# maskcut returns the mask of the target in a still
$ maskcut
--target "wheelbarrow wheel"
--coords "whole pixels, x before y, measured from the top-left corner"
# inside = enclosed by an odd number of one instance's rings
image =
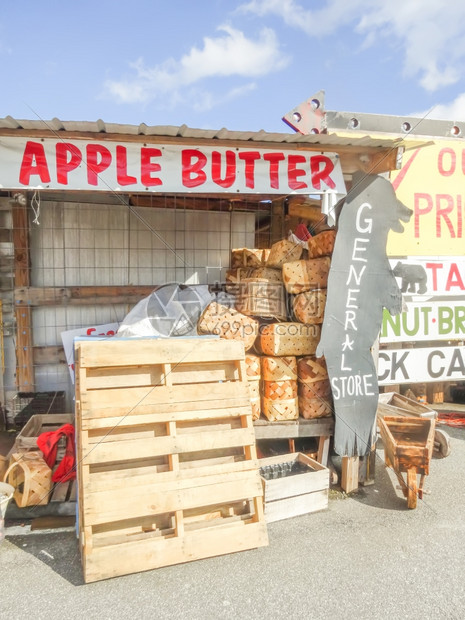
[[[436,458],[443,458],[448,457],[451,451],[450,438],[448,434],[444,430],[436,428],[434,438],[434,449],[433,453]]]
[[[417,483],[417,473],[416,468],[411,468],[407,470],[407,504],[409,509],[415,509],[417,505],[417,498],[418,494]]]

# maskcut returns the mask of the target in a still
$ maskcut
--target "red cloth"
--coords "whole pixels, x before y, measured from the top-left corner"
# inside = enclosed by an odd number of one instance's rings
[[[52,482],[64,482],[76,478],[75,435],[74,425],[66,424],[55,431],[43,432],[37,439],[37,444],[44,455],[44,460],[51,469],[55,466],[59,440],[62,436],[66,436],[66,443],[65,454],[63,458],[52,476]]]
[[[438,420],[439,422],[452,427],[465,427],[465,414],[460,412],[456,412],[448,411],[450,412],[442,411],[438,411]]]
[[[311,235],[308,230],[304,223],[299,223],[294,232],[295,236],[297,236],[300,240],[304,241],[308,241],[311,237]]]

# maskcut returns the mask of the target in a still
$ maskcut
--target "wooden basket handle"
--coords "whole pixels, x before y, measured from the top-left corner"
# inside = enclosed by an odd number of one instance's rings
[[[18,507],[23,507],[26,505],[25,502],[29,495],[29,493],[31,474],[29,468],[23,466],[21,460],[15,461],[7,468],[3,481],[15,487],[15,491],[13,497]],[[20,466],[24,474],[24,483],[23,494],[18,490],[15,485],[8,481],[8,477],[10,473],[16,466]]]

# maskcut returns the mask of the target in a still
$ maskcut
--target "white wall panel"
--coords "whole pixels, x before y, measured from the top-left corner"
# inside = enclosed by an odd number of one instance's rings
[[[39,287],[157,285],[174,281],[191,284],[213,284],[224,280],[226,270],[229,266],[230,250],[236,247],[253,247],[255,236],[255,214],[235,212],[227,213],[163,209],[134,208],[132,214],[126,205],[84,204],[61,202],[43,202],[41,206],[39,224],[31,227],[31,285]],[[61,345],[61,331],[114,322],[121,322],[132,306],[124,305],[96,306],[42,307],[33,309],[33,340],[35,346]],[[37,366],[35,370],[38,391],[66,389],[70,401],[73,390],[66,365]]]

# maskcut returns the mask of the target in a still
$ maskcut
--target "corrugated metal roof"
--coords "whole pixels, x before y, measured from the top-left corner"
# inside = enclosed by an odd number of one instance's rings
[[[106,123],[100,119],[96,121],[63,121],[57,118],[49,120],[20,120],[8,116],[0,119],[0,129],[13,129],[31,131],[43,131],[48,129],[53,133],[62,131],[84,133],[100,133],[124,135],[162,136],[198,139],[215,139],[241,141],[284,143],[299,143],[313,145],[320,144],[326,148],[333,146],[345,146],[379,148],[391,148],[402,145],[403,141],[401,137],[395,138],[375,137],[367,135],[356,134],[349,136],[341,136],[337,134],[320,134],[304,135],[297,133],[273,133],[262,130],[256,132],[250,131],[232,131],[225,128],[217,130],[194,129],[185,125],[177,126],[161,125],[149,126],[144,123],[137,125]]]

